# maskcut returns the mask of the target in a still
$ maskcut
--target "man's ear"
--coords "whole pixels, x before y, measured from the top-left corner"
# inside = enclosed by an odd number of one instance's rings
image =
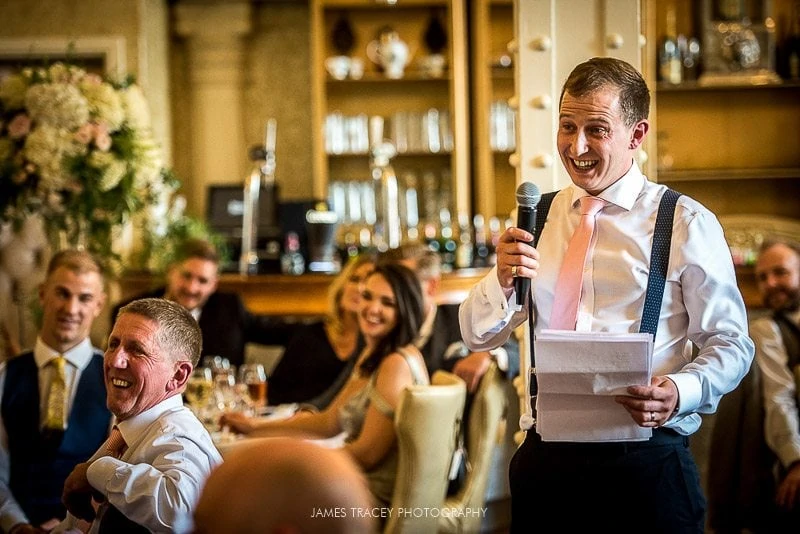
[[[440,284],[440,278],[431,278],[427,280],[424,288],[426,293],[431,299],[435,299],[438,296]]]
[[[181,361],[177,363],[173,376],[168,383],[168,388],[170,391],[182,389],[186,384],[193,370],[193,365],[188,361]]]
[[[629,148],[633,150],[637,149],[643,142],[649,130],[649,122],[646,120],[641,120],[633,127],[631,137]]]

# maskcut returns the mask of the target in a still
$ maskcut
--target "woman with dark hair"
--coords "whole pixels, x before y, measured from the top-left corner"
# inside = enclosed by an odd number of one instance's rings
[[[397,451],[393,420],[394,414],[403,390],[415,384],[427,384],[429,380],[424,361],[418,349],[413,344],[424,318],[422,291],[416,275],[403,265],[387,264],[378,266],[366,279],[362,294],[359,324],[365,345],[349,381],[327,409],[315,414],[308,414],[281,421],[266,421],[236,413],[224,414],[220,423],[235,431],[252,437],[283,436],[289,435],[310,438],[329,438],[344,432],[346,436],[344,450],[352,456],[365,472],[371,489],[376,498],[385,503],[390,502],[397,468]]]

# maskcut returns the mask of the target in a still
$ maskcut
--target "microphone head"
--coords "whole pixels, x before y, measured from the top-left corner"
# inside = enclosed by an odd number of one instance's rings
[[[535,184],[531,182],[523,181],[518,187],[516,191],[516,196],[517,204],[522,207],[533,208],[538,204],[541,198],[541,193],[539,187]]]

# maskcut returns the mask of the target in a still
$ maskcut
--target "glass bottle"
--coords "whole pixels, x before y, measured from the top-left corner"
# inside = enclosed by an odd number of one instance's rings
[[[473,219],[474,241],[473,266],[477,268],[489,267],[489,248],[487,242],[486,229],[483,215],[479,214],[476,214]]]
[[[794,1],[792,9],[792,21],[791,32],[786,41],[785,47],[787,62],[787,79],[795,81],[800,80],[800,1]]]
[[[290,231],[286,233],[284,251],[281,257],[281,270],[283,274],[290,275],[300,275],[304,273],[305,269],[305,261],[303,256],[300,251],[300,243],[298,233]]]
[[[459,232],[455,260],[455,267],[458,269],[464,269],[472,267],[473,263],[473,246],[472,229],[468,214],[464,213],[459,213],[458,218]]]
[[[499,243],[499,240],[502,233],[500,218],[494,216],[489,219],[489,230],[488,261],[488,266],[495,266],[497,259],[496,248]]]
[[[666,34],[662,39],[659,46],[659,55],[658,60],[660,80],[672,84],[680,84],[682,80],[682,63],[677,35],[676,14],[675,5],[670,5],[667,10],[666,17]]]
[[[439,243],[439,251],[442,262],[442,272],[451,272],[455,267],[457,243],[455,239],[449,209],[445,207],[440,209],[440,227],[438,239]]]

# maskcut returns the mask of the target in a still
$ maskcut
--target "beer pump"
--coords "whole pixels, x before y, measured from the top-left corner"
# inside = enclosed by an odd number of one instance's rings
[[[239,263],[239,273],[245,275],[274,271],[279,273],[280,251],[280,231],[277,218],[278,192],[275,180],[276,158],[275,154],[277,122],[271,117],[266,124],[265,146],[255,146],[250,151],[250,159],[254,162],[251,172],[245,179],[243,195],[242,248]]]

